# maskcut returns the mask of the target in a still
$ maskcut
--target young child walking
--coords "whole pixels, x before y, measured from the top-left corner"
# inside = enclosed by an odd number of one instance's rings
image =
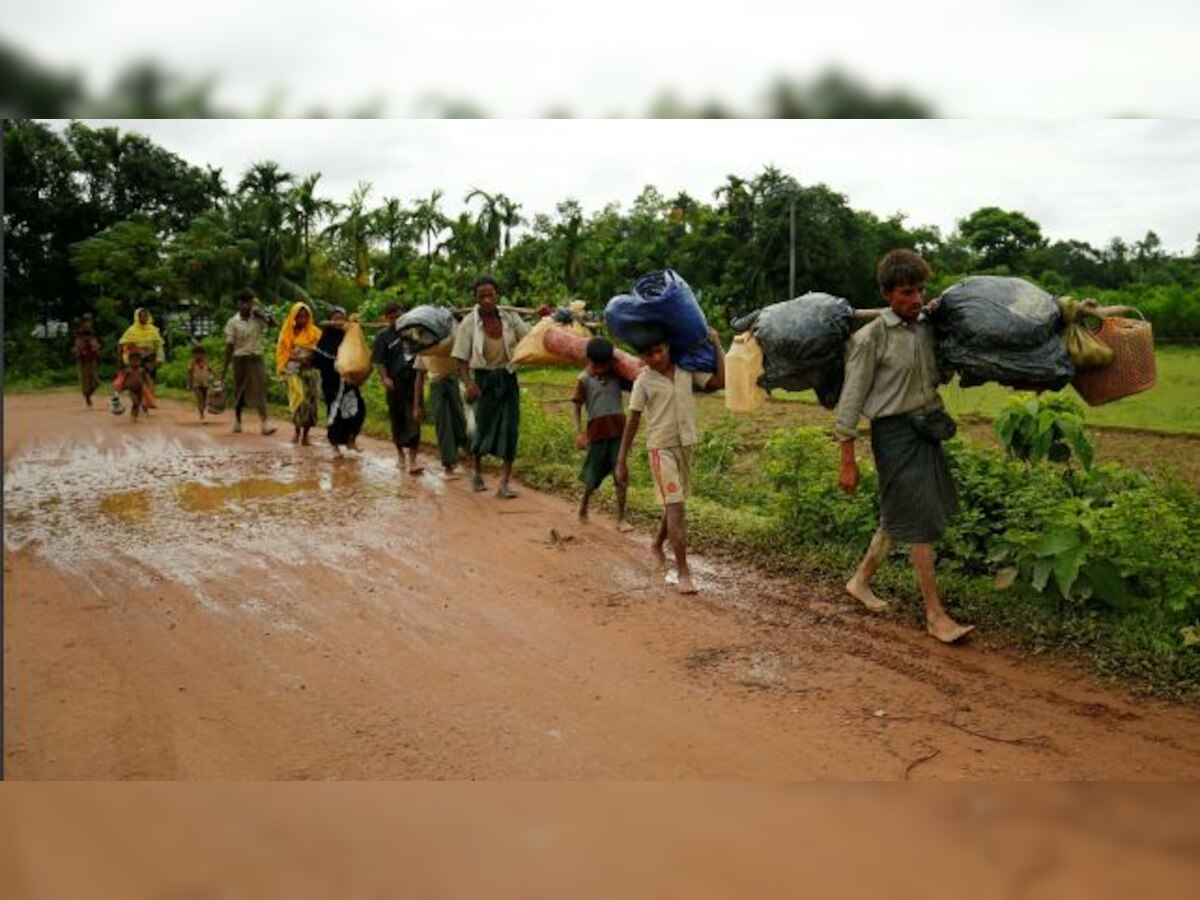
[[[588,450],[579,476],[585,487],[578,514],[580,522],[587,523],[590,499],[608,475],[613,474],[616,497],[618,531],[627,532],[633,529],[626,519],[627,481],[616,478],[616,467],[622,438],[626,425],[621,392],[631,387],[614,372],[614,349],[610,340],[596,336],[587,343],[586,352],[588,361],[585,370],[578,376],[573,403],[573,415],[576,447]],[[586,428],[582,418],[584,407],[587,415]]]
[[[646,367],[633,383],[627,422],[619,450],[616,471],[616,481],[628,483],[627,458],[644,413],[647,420],[646,442],[652,475],[664,512],[652,545],[652,552],[662,572],[668,567],[663,545],[669,540],[677,567],[679,593],[689,594],[697,592],[686,558],[687,541],[685,504],[688,493],[692,446],[697,442],[693,393],[695,387],[707,393],[722,388],[725,382],[725,358],[716,330],[709,328],[709,339],[716,351],[717,367],[715,374],[692,372],[675,365],[661,329],[648,329],[641,346],[636,348]]]
[[[205,419],[207,399],[210,379],[210,371],[204,347],[199,344],[195,344],[192,349],[192,357],[187,370],[187,384],[196,397],[199,416],[202,421]]]
[[[121,389],[127,393],[129,398],[131,419],[136,422],[145,411],[144,396],[146,385],[146,378],[142,363],[141,354],[135,350],[130,350],[127,355],[127,364],[121,384]]]

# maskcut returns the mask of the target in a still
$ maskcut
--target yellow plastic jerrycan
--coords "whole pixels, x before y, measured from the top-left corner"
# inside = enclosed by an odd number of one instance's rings
[[[767,393],[756,383],[763,372],[763,355],[761,347],[751,332],[735,335],[726,359],[725,405],[727,409],[736,413],[747,413],[755,411],[766,401]]]

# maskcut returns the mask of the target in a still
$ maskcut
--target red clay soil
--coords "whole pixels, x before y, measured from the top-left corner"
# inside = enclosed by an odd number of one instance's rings
[[[468,482],[402,474],[389,444],[366,440],[364,454],[336,462],[326,444],[295,448],[286,422],[273,436],[230,433],[228,413],[201,426],[192,408],[167,401],[145,422],[85,408],[74,394],[5,397],[4,762],[9,779],[1188,779],[1200,777],[1200,717],[1194,710],[1129,697],[1065,666],[965,646],[945,647],[903,623],[866,614],[845,597],[697,559],[700,594],[682,597],[651,572],[647,533],[620,534],[606,518],[581,527],[569,502],[525,488],[514,501],[472,491]]]

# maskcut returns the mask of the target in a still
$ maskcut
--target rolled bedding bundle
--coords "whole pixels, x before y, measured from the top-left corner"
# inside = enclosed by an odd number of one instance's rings
[[[405,313],[397,320],[396,329],[410,354],[415,354],[441,343],[453,334],[457,323],[453,313],[449,308],[431,305],[419,305]]]

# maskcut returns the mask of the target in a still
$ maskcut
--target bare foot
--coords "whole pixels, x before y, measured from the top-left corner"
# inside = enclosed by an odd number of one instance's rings
[[[617,524],[617,529],[619,532],[626,533],[634,531],[634,526],[630,523],[624,520],[620,520]]]
[[[927,622],[927,632],[940,641],[947,644],[955,643],[976,629],[974,625],[961,625],[955,622],[947,616]]]
[[[506,484],[501,484],[498,488],[496,494],[497,497],[503,499],[514,499],[519,495]]]
[[[653,556],[655,560],[656,567],[656,571],[661,574],[665,574],[668,570],[667,558],[663,549],[660,545],[652,545],[651,550]]]
[[[444,469],[442,473],[442,479],[448,481],[460,479],[462,477],[459,473],[452,469]]]
[[[422,474],[424,471],[424,466],[412,466],[407,469],[408,474],[414,476]]]
[[[582,524],[586,524],[589,522],[589,518],[588,513],[584,511],[580,511],[578,515],[578,521]]]
[[[698,592],[689,572],[685,574],[680,574],[677,585],[677,591],[682,594],[694,594]]]
[[[873,593],[868,585],[862,584],[855,578],[851,578],[845,585],[845,591],[858,600],[870,611],[874,613],[885,613],[891,608],[891,604],[879,598]]]

